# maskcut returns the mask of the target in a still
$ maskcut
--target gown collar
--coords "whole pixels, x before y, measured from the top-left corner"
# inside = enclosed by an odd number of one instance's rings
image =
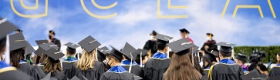
[[[119,73],[127,72],[125,68],[119,65],[117,66],[115,66],[109,69],[108,71],[112,72]]]
[[[156,58],[163,59],[167,58],[167,55],[161,52],[156,52],[152,57],[152,58]]]
[[[69,56],[64,60],[67,61],[74,61],[79,60],[73,56]]]
[[[0,69],[7,67],[10,67],[10,65],[5,63],[4,61],[0,61]]]
[[[127,59],[125,60],[124,60],[120,63],[126,65],[130,65],[131,63],[131,61]],[[132,61],[132,64],[135,65],[136,65],[136,62]]]
[[[228,58],[227,58],[220,60],[220,63],[229,64],[235,64],[235,63],[232,59]]]

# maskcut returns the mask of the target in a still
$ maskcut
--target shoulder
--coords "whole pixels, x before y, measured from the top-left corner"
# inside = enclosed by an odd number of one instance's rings
[[[22,72],[17,70],[13,67],[8,67],[0,69],[0,79],[3,80],[1,79],[6,80],[32,80],[32,78],[28,75]],[[16,75],[18,76],[13,76]]]

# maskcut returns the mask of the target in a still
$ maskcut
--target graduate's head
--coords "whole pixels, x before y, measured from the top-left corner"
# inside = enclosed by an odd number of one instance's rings
[[[168,50],[168,46],[166,44],[170,42],[168,41],[158,40],[157,43],[157,49],[162,52],[166,53]]]
[[[150,36],[154,36],[153,37],[157,35],[158,33],[157,32],[153,30],[151,34],[150,32]]]
[[[214,35],[211,33],[206,33],[207,39],[208,40],[212,40]]]
[[[17,49],[10,52],[10,59],[11,65],[15,67],[19,67],[20,60],[24,60],[24,56],[25,50],[24,48],[19,48],[21,49]]]
[[[72,56],[76,54],[76,48],[80,47],[80,46],[71,42],[69,42],[65,44],[67,46],[66,50],[67,54],[66,52],[67,56]]]
[[[14,31],[17,33],[22,33],[22,30],[18,29]]]
[[[53,39],[55,35],[55,32],[52,30],[50,30],[49,33],[49,39]]]
[[[239,53],[239,55],[238,53],[234,60],[237,64],[241,65],[245,64],[246,60],[247,60],[247,56],[243,54]]]
[[[44,72],[48,72],[47,73],[51,72],[53,76],[54,75],[56,74],[54,74],[56,70],[60,71],[60,72],[62,71],[61,64],[59,59],[63,57],[65,55],[58,50],[53,48],[49,48],[51,49],[46,50],[45,55],[46,53],[47,57],[44,61],[43,63],[44,65],[44,69],[43,67]]]
[[[0,56],[3,55],[4,51],[5,53],[6,47],[6,37],[2,38],[0,40]]]
[[[119,59],[116,57],[112,55],[107,55],[106,58],[107,64],[111,66],[112,67],[120,63],[121,63],[121,59]]]
[[[235,44],[223,42],[218,42],[220,43],[215,44],[220,46],[219,55],[219,56],[222,60],[223,58],[227,58],[231,57],[233,48],[231,47],[235,45]]]
[[[94,68],[94,66],[93,66],[95,62],[95,57],[96,51],[94,50],[90,52],[88,52],[85,50],[83,50],[83,52],[82,56],[77,63],[77,66],[76,67],[82,70],[87,70],[91,68]]]
[[[211,53],[207,54],[205,54],[202,58],[203,63],[203,67],[204,69],[211,66],[212,64],[212,62],[216,61],[216,60],[215,56]]]
[[[277,57],[277,63],[280,63],[280,52],[279,52],[276,57]]]
[[[184,38],[188,37],[189,32],[190,33],[187,29],[183,28],[184,29],[180,29],[180,33],[182,38]]]

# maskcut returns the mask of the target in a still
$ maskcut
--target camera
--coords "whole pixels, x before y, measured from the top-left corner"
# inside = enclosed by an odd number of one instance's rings
[[[257,63],[261,61],[261,59],[266,57],[266,53],[264,51],[260,51],[256,50],[257,51],[253,51],[250,56],[249,59],[250,59],[250,63]]]

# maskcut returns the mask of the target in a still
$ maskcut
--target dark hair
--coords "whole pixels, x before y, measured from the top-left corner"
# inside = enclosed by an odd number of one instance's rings
[[[212,64],[211,60],[204,56],[202,57],[203,59],[202,58],[203,64],[203,69],[207,69],[205,68],[210,67],[212,66]],[[207,61],[208,64],[207,65],[205,64]]]
[[[192,62],[194,62],[194,66],[196,70],[200,72],[200,74],[204,75],[204,71],[201,67],[198,62],[199,62],[199,61],[198,57],[194,57],[194,61]],[[189,55],[190,59],[191,62],[192,60],[192,55],[190,54],[186,54]]]
[[[224,52],[220,51],[221,55],[224,57],[231,57],[231,54],[233,53],[229,52]]]
[[[24,48],[19,48],[21,49],[14,50],[10,52],[10,60],[12,64],[12,66],[17,67],[19,67],[20,63],[20,60],[24,60],[24,55],[25,51]]]
[[[141,61],[140,56],[141,55],[137,55],[137,56],[135,60],[136,63],[139,64],[140,64]],[[142,55],[142,60],[143,60],[147,57],[144,57],[149,55]]]
[[[3,48],[6,47],[6,37],[2,38],[0,40],[0,52],[2,52]]]
[[[158,51],[159,50],[164,50],[166,46],[165,44],[157,44]]]
[[[175,55],[172,56],[171,60],[170,65],[166,71],[164,75],[164,80],[199,80],[201,79],[201,75],[200,74],[191,63],[191,57],[187,54],[183,55],[179,55],[181,56],[175,54]]]
[[[55,32],[52,30],[50,30],[49,33],[55,35]]]
[[[50,71],[52,75],[55,76],[55,71],[57,70],[61,72],[62,72],[62,69],[60,61],[58,59],[58,62],[53,62],[48,58],[46,58],[43,63],[44,65],[43,69],[45,73],[46,72],[49,73]]]

